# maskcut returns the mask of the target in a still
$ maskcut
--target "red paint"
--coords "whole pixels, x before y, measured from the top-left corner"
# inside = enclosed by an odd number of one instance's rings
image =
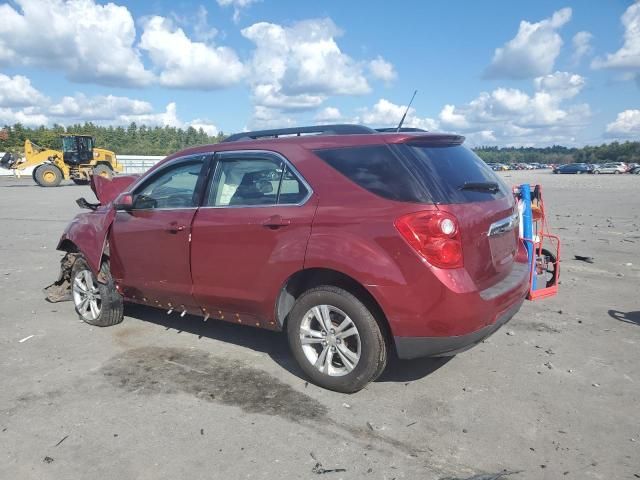
[[[175,210],[138,210],[117,212],[110,235],[110,255],[112,275],[128,296],[158,300],[165,304],[170,303],[175,306],[183,305],[193,307],[197,306],[191,294],[192,283],[189,256],[189,236],[195,209],[177,209]]]
[[[275,206],[251,208],[200,208],[194,220],[191,253],[194,297],[197,303],[210,311],[221,310],[246,314],[256,318],[272,321],[275,301],[283,284],[293,274],[303,269],[306,245],[310,235],[317,199],[312,197],[304,206]]]
[[[139,178],[139,175],[123,175],[114,177],[111,179],[99,176],[91,176],[91,187],[100,203],[105,205],[111,202],[122,192]]]
[[[497,239],[488,238],[487,234],[490,224],[511,215],[514,203],[513,198],[461,205],[423,205],[386,200],[360,188],[314,155],[312,150],[329,147],[403,142],[417,137],[405,133],[376,135],[313,136],[230,143],[198,147],[174,154],[156,166],[131,186],[112,188],[111,199],[125,188],[135,193],[136,186],[173,159],[191,154],[253,149],[270,150],[281,154],[289,160],[312,187],[314,193],[305,205],[231,208],[200,208],[196,209],[113,213],[113,206],[102,207],[98,212],[79,215],[64,233],[89,259],[93,267],[110,227],[111,268],[116,281],[129,298],[151,304],[184,304],[189,311],[205,311],[226,320],[273,328],[277,327],[275,314],[277,299],[288,278],[304,269],[319,268],[334,270],[350,277],[367,290],[381,306],[394,336],[456,336],[472,332],[494,322],[497,316],[524,298],[528,288],[528,276],[517,277],[510,287],[487,299],[487,291],[503,283],[513,268],[527,262],[515,230]],[[454,218],[458,228],[455,237],[462,249],[462,259],[443,269],[432,265],[404,239],[394,224],[402,216],[426,213]],[[425,133],[424,140],[440,141],[443,137]]]

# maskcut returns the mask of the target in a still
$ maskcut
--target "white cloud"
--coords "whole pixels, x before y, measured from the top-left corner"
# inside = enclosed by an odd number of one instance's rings
[[[154,65],[160,69],[159,78],[160,85],[176,88],[190,88],[207,90],[227,87],[237,83],[244,77],[244,67],[233,49],[220,46],[216,47],[203,42],[194,42],[186,35],[182,29],[174,26],[166,17],[154,16],[145,20],[139,48],[147,52]]]
[[[298,123],[290,117],[283,114],[280,110],[267,107],[260,105],[256,105],[249,121],[248,128],[252,130],[257,129],[285,128],[294,126]]]
[[[578,64],[584,56],[589,55],[593,49],[591,45],[591,40],[593,39],[593,35],[587,31],[581,31],[576,33],[572,39],[572,43],[574,51],[572,57],[572,61],[574,65]]]
[[[48,114],[53,117],[63,118],[69,121],[88,121],[95,122],[116,120],[122,115],[141,115],[153,113],[153,108],[151,104],[147,102],[113,95],[88,97],[80,92],[74,96],[65,96],[57,103],[49,107]]]
[[[48,122],[48,118],[35,107],[28,107],[17,110],[9,108],[0,108],[0,126],[5,125],[12,125],[18,123],[28,126],[35,126],[46,125]]]
[[[439,115],[439,117],[442,123],[456,129],[464,129],[469,126],[465,116],[455,111],[455,106],[448,104],[444,106]]]
[[[620,19],[625,29],[623,46],[617,52],[607,54],[605,58],[596,58],[592,63],[593,68],[640,69],[640,1],[637,1],[627,9]]]
[[[573,143],[580,130],[588,123],[591,113],[588,104],[565,104],[571,99],[578,95],[585,85],[585,79],[579,75],[563,72],[555,73],[539,77],[533,80],[534,91],[530,94],[521,90],[512,88],[498,88],[490,92],[483,92],[470,102],[459,106],[445,105],[439,116],[441,129],[463,132],[472,144],[492,143],[534,145],[557,143]]]
[[[622,112],[618,113],[616,120],[608,124],[606,128],[607,136],[618,138],[638,138],[640,135],[640,110],[634,109],[630,109]]]
[[[12,77],[0,73],[0,107],[30,106],[37,105],[46,101],[46,97],[33,87],[29,79],[20,75],[16,75]]]
[[[397,78],[397,74],[393,65],[380,56],[377,57],[377,58],[369,62],[369,68],[370,72],[373,77],[383,81],[386,84],[390,84]]]
[[[175,102],[170,102],[166,107],[164,112],[150,113],[136,113],[120,114],[113,122],[120,124],[128,124],[135,121],[138,125],[180,127],[184,124],[177,118],[177,108]]]
[[[572,12],[571,8],[564,8],[555,12],[551,17],[536,23],[530,23],[524,20],[520,24],[518,32],[514,38],[509,41],[502,47],[496,49],[492,62],[488,68],[486,73],[488,77],[525,78],[530,78],[550,73],[560,52],[563,42],[557,31],[571,19]]]
[[[81,82],[93,82],[106,85],[133,86],[147,85],[153,80],[152,74],[146,70],[134,45],[136,35],[134,21],[128,8],[111,3],[100,5],[91,0],[15,0],[16,9],[10,3],[0,4],[0,63],[43,67],[63,70],[69,79]]]
[[[233,19],[236,23],[239,21],[241,12],[243,9],[247,8],[252,4],[256,3],[261,0],[217,0],[217,3],[222,7],[227,7],[232,6],[234,9]]]
[[[398,125],[407,108],[407,105],[397,105],[385,99],[380,99],[373,107],[360,110],[361,115],[355,120],[374,127],[394,127]],[[409,110],[403,126],[421,128],[427,130],[434,130],[438,129],[438,123],[435,119],[418,117],[413,106]]]
[[[343,120],[342,114],[338,108],[332,107],[326,107],[317,113],[314,119],[319,122],[324,123],[331,123]]]
[[[202,129],[207,135],[212,136],[218,136],[219,131],[218,127],[214,124],[205,120],[197,119],[190,122],[188,126],[195,128],[197,130]]]
[[[567,98],[572,98],[579,94],[585,85],[586,81],[583,77],[577,74],[572,74],[568,72],[563,72],[557,71],[557,72],[534,79],[534,84],[537,90],[553,93],[555,97],[564,99]]]
[[[256,47],[251,62],[251,83],[255,105],[285,109],[309,109],[317,107],[330,95],[355,95],[369,93],[370,87],[363,73],[363,66],[341,51],[335,39],[342,34],[330,19],[315,19],[298,22],[289,27],[265,22],[256,23],[241,31],[243,36],[255,43]]]

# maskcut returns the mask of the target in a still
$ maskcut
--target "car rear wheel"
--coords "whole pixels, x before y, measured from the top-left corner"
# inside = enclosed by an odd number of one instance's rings
[[[123,298],[116,290],[106,262],[102,264],[101,273],[107,281],[106,283],[99,283],[83,257],[79,256],[72,267],[71,282],[72,298],[77,312],[81,320],[92,325],[103,327],[117,324],[123,321]]]
[[[614,173],[615,174],[620,174],[620,171],[619,170],[615,170]]]
[[[345,290],[331,286],[321,286],[307,291],[299,297],[288,317],[287,328],[288,339],[293,354],[301,368],[315,384],[328,389],[345,393],[352,393],[360,390],[380,375],[386,366],[387,349],[384,337],[380,326],[368,308],[354,296]]]

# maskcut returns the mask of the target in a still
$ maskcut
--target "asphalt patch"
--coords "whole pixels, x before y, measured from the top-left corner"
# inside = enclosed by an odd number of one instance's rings
[[[111,384],[132,393],[153,395],[162,394],[187,393],[204,400],[237,407],[247,412],[284,417],[291,421],[317,420],[326,416],[328,409],[318,401],[292,388],[266,372],[246,365],[238,361],[210,355],[202,350],[158,347],[143,347],[128,350],[111,358],[101,367],[101,372]]]

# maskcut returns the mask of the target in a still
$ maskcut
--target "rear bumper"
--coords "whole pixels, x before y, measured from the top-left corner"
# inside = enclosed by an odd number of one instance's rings
[[[400,359],[411,359],[423,357],[444,356],[452,356],[471,348],[482,341],[487,338],[505,324],[518,312],[524,300],[521,300],[498,316],[495,322],[471,333],[459,336],[441,337],[394,337],[397,354]]]

